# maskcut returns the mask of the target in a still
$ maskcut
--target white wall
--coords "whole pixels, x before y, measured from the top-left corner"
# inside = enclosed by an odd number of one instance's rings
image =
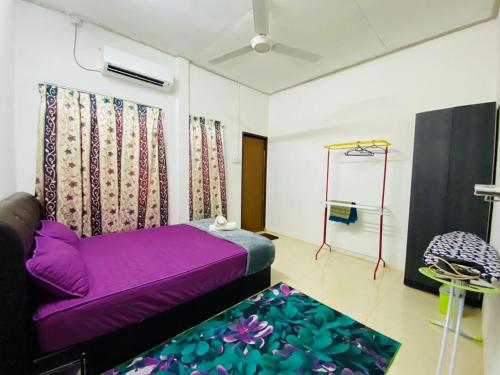
[[[5,0],[0,2],[0,82],[2,82],[2,90],[0,90],[0,169],[2,173],[0,180],[0,199],[16,191],[15,154],[14,144],[13,140],[14,136],[14,102],[13,97],[15,89],[14,82],[14,43],[15,31],[14,27],[15,13],[15,0]]]
[[[497,295],[485,295],[483,303],[483,313],[482,317],[483,321],[483,335],[484,339],[483,352],[483,363],[485,375],[498,375],[500,372],[500,317],[498,313],[500,308],[500,297]],[[496,248],[500,248],[497,241]]]
[[[484,346],[483,345],[485,375],[493,375],[500,374],[500,295],[485,295],[483,305],[483,324]],[[500,252],[500,203],[494,204],[491,231],[490,243]],[[497,72],[497,103],[500,103],[500,59],[498,59]],[[497,152],[496,184],[500,185],[500,152]],[[497,44],[500,52],[500,18],[497,18],[498,35]]]
[[[227,190],[228,212],[228,219],[240,224],[241,220],[241,163],[234,163],[233,159],[241,156],[241,131],[267,136],[268,120],[268,96],[257,91],[248,88],[230,80],[222,78],[195,66],[191,65],[190,74],[190,113],[195,116],[202,116],[222,121],[224,125]],[[188,173],[186,160],[185,173]]]
[[[422,111],[487,101],[497,101],[497,51],[496,40],[497,26],[495,20],[372,61],[342,72],[270,96],[269,121],[269,137],[268,190],[267,225],[269,229],[314,243],[321,243],[324,194],[326,153],[322,146],[331,143],[356,140],[387,138],[393,145],[388,168],[386,204],[390,211],[384,231],[384,256],[391,267],[404,268],[411,179],[411,167],[415,114]],[[337,154],[333,159],[331,172],[332,194],[334,198],[378,205],[382,174],[382,158],[348,159]],[[377,217],[363,214],[359,223],[348,227],[342,224],[328,224],[330,242],[338,248],[374,257],[377,251]]]

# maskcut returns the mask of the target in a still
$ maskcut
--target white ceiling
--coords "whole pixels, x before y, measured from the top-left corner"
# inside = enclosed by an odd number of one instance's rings
[[[28,0],[47,7],[73,14],[171,54],[182,56],[199,66],[267,93],[272,93],[361,62],[448,32],[496,17],[498,10],[498,0],[269,0],[269,22],[270,34],[275,41],[288,44],[324,56],[318,63],[305,62],[271,52],[267,54],[250,53],[217,65],[211,65],[208,61],[234,49],[247,45],[253,34],[252,0]]]

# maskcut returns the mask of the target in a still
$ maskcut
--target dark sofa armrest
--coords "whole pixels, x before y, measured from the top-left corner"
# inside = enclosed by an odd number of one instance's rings
[[[32,320],[32,309],[28,283],[25,268],[25,261],[31,250],[34,234],[39,225],[41,217],[41,206],[33,196],[23,193],[18,193],[0,201],[0,374],[30,374],[32,353],[35,341]]]

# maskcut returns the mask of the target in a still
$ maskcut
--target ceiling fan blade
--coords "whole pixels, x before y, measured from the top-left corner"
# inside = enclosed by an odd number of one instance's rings
[[[246,46],[241,48],[240,48],[225,54],[209,61],[213,65],[221,63],[234,58],[245,54],[253,51],[252,47],[250,46]]]
[[[268,16],[269,12],[268,11],[268,5],[267,0],[253,0],[253,8],[254,26],[256,34],[266,35],[269,33]]]
[[[273,51],[289,56],[299,59],[311,62],[315,62],[319,61],[322,57],[313,53],[300,49],[293,47],[280,43],[275,43],[273,49]]]

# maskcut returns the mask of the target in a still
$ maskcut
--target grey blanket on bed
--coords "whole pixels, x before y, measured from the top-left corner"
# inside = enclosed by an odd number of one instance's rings
[[[246,270],[246,276],[255,273],[268,267],[273,263],[275,256],[275,247],[271,240],[257,234],[245,230],[239,229],[228,231],[210,231],[209,226],[214,223],[214,219],[203,219],[185,223],[187,224],[205,231],[210,234],[219,238],[226,240],[242,247],[247,251],[248,255]]]

